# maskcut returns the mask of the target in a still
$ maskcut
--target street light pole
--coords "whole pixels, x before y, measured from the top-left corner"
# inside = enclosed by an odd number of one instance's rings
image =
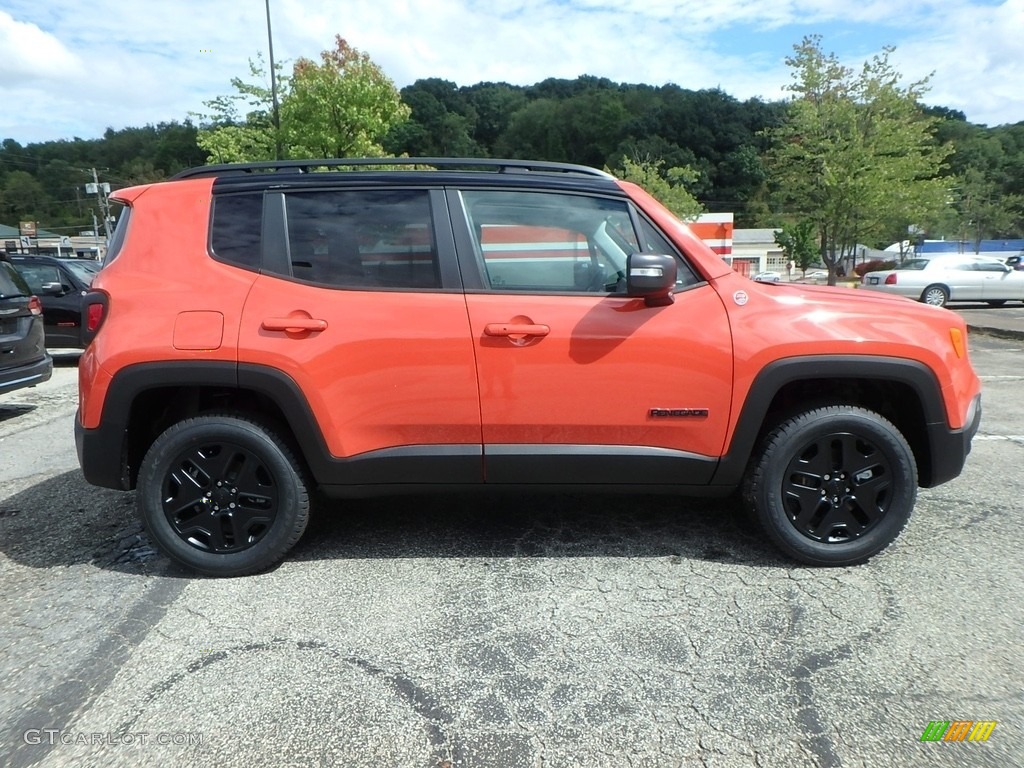
[[[281,160],[282,148],[280,134],[280,123],[279,106],[277,90],[275,65],[272,40],[271,20],[270,11],[269,0],[265,0],[267,23],[269,56],[271,85],[273,109],[273,121],[275,132],[275,159]]]

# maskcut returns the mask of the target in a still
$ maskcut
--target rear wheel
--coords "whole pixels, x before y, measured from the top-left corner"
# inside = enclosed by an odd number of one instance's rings
[[[840,566],[862,563],[881,551],[895,539],[907,523],[916,499],[917,473],[913,453],[897,428],[878,414],[860,407],[843,405],[818,408],[802,413],[780,424],[765,439],[752,460],[744,488],[744,497],[767,536],[789,556],[811,565]]]
[[[265,570],[280,561],[301,537],[308,521],[310,501],[301,466],[288,446],[270,427],[240,416],[210,415],[185,420],[170,427],[154,441],[140,467],[136,502],[146,530],[155,544],[170,558],[198,572],[214,576],[240,576]]]
[[[945,306],[949,299],[949,292],[943,285],[934,284],[925,288],[921,296],[920,301],[929,305],[941,307]]]

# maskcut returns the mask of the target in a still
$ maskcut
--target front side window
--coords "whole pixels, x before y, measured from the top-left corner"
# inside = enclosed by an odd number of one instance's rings
[[[24,263],[19,265],[18,270],[25,279],[33,293],[39,294],[43,292],[43,285],[49,283],[62,283],[61,278],[58,268],[51,265]]]
[[[1001,262],[977,262],[977,268],[979,271],[1003,273],[1008,271],[1007,267]]]
[[[626,263],[629,255],[638,252],[676,253],[650,225],[637,233],[628,202],[576,194],[523,191],[467,190],[462,196],[479,263],[487,286],[492,290],[516,292],[624,293],[626,289]],[[680,262],[680,272],[687,271]]]
[[[292,277],[334,287],[357,288],[431,289],[440,287],[437,250],[433,233],[428,192],[424,190],[346,190],[289,193],[286,198],[287,225]]]

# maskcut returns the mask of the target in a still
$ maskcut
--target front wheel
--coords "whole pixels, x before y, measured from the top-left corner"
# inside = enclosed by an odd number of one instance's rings
[[[188,419],[171,426],[154,441],[141,464],[137,490],[137,506],[148,534],[161,551],[173,560],[203,574],[214,576],[240,576],[265,570],[280,561],[302,535],[309,517],[309,497],[301,466],[286,443],[269,427],[241,416],[209,415]]]
[[[764,439],[752,460],[744,488],[744,497],[768,537],[788,555],[810,565],[837,566],[860,564],[886,548],[901,532],[909,518],[916,499],[917,473],[913,452],[898,429],[882,416],[857,406],[840,405],[811,409],[781,423]]]
[[[922,293],[920,301],[932,306],[944,307],[949,299],[949,292],[944,286],[936,284],[927,287]]]

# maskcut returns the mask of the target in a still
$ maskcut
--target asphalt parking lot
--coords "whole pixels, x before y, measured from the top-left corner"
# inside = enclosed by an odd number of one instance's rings
[[[985,385],[985,419],[962,477],[920,495],[912,522],[894,546],[863,567],[813,570],[782,560],[728,501],[700,502],[661,497],[530,496],[411,498],[350,502],[320,514],[286,563],[267,575],[233,580],[194,579],[152,552],[135,518],[132,495],[89,487],[78,473],[71,429],[75,404],[75,358],[64,356],[47,385],[0,397],[0,702],[0,764],[7,766],[440,766],[514,768],[521,766],[1012,766],[1024,764],[1024,676],[1018,660],[1022,643],[1024,570],[1019,544],[1024,478],[1024,340],[972,333],[971,354]],[[922,743],[922,732],[935,720],[996,721],[988,742]],[[1007,326],[1024,308],[987,311]]]

